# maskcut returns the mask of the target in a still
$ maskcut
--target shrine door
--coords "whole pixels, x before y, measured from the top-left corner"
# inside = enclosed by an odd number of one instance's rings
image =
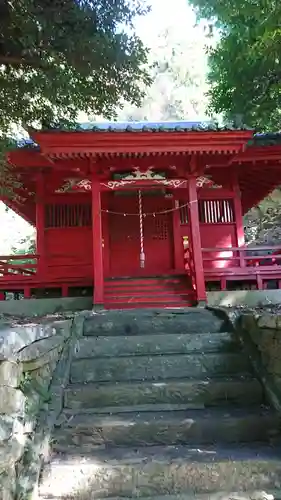
[[[142,194],[142,201],[143,213],[146,214],[143,218],[143,240],[145,259],[145,265],[143,269],[140,265],[141,239],[140,234],[139,201],[137,192],[129,192],[131,193],[117,194],[113,195],[109,204],[109,232],[110,272],[111,276],[117,276],[160,275],[164,273],[169,273],[174,268],[173,249],[173,239],[172,212],[164,213],[159,213],[164,211],[171,210],[173,201],[169,198],[165,198],[163,194],[148,193]]]

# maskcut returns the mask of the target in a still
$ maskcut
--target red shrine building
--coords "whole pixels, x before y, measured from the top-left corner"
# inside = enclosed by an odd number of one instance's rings
[[[241,286],[259,289],[267,288],[270,281],[278,289],[281,285],[281,271],[278,250],[265,247],[248,250],[244,238],[243,215],[281,183],[281,142],[278,135],[254,135],[252,130],[218,129],[207,124],[185,122],[161,123],[102,124],[74,131],[51,130],[31,132],[32,143],[14,150],[8,156],[16,182],[14,198],[2,200],[37,229],[36,254],[21,256],[0,256],[0,290],[4,299],[7,292],[22,293],[25,298],[51,296],[73,296],[83,293],[93,293],[93,304],[108,308],[139,307],[182,307],[206,302],[206,289],[226,290]]]

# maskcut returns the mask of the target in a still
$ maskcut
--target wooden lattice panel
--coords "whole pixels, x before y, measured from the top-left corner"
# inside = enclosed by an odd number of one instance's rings
[[[167,240],[168,236],[168,227],[167,218],[164,214],[162,215],[158,215],[154,217],[153,216],[153,221],[154,229],[152,234],[152,238],[155,240]]]
[[[52,228],[83,227],[90,227],[92,224],[91,204],[51,204],[46,206],[45,215],[45,228]]]

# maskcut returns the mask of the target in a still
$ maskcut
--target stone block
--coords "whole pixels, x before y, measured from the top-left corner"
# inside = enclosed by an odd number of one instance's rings
[[[15,468],[12,466],[6,469],[1,475],[0,473],[0,496],[1,500],[14,500],[15,498],[16,486],[16,475]]]
[[[40,489],[40,498],[92,500],[98,496],[105,498],[156,500],[272,500],[277,497],[265,493],[274,490],[280,491],[281,464],[278,458],[270,460],[260,447],[254,448],[251,454],[243,446],[238,448],[236,452],[228,454],[216,447],[216,454],[206,447],[195,450],[190,447],[169,446],[159,450],[152,447],[141,447],[137,449],[120,449],[116,450],[108,449],[95,450],[94,457],[89,456],[65,458],[65,456],[57,456],[44,469]],[[261,494],[252,493],[256,490]]]
[[[70,377],[73,383],[121,381],[128,381],[161,380],[191,377],[229,375],[248,372],[250,368],[249,360],[239,353],[206,353],[208,354],[176,355],[150,356],[144,356],[108,358],[106,361],[101,358],[94,361],[90,359],[80,360],[74,360],[72,364]]]
[[[18,387],[22,378],[23,370],[22,364],[15,361],[7,360],[3,360],[5,361],[0,361],[0,386]]]
[[[199,444],[226,443],[267,442],[273,436],[279,433],[280,417],[273,412],[254,408],[252,411],[246,408],[245,412],[232,410],[187,410],[181,411],[135,412],[104,414],[97,415],[89,413],[85,414],[65,414],[66,422],[60,429],[55,430],[54,435],[55,443],[65,447],[75,445],[81,447],[82,454],[85,450],[92,451],[98,446],[155,446],[175,444],[185,444],[194,445]]]
[[[258,321],[252,313],[247,313],[249,314],[242,314],[241,317],[241,328],[249,333],[254,332],[257,330],[257,321]]]
[[[54,358],[57,358],[59,353],[63,346],[64,341],[64,337],[56,334],[56,336],[45,338],[33,343],[19,351],[17,358],[23,365],[23,371],[32,371],[37,369],[54,360]]]
[[[55,356],[55,352],[53,358],[50,362],[41,366],[35,370],[34,370],[30,373],[31,381],[31,385],[36,391],[38,387],[40,393],[40,388],[44,388],[44,390],[48,388],[53,376],[54,371],[56,367],[58,356],[59,355]]]
[[[72,319],[65,319],[63,320],[59,320],[54,322],[51,326],[56,330],[56,334],[59,335],[64,336],[62,337],[67,338],[69,337],[71,333],[71,329],[73,321]]]
[[[258,320],[257,324],[259,328],[276,329],[277,329],[277,319],[278,319],[276,315],[271,313],[263,313]]]
[[[69,336],[71,332],[72,319],[68,319],[66,320],[60,320],[36,323],[37,322],[28,323],[21,325],[13,325],[5,324],[0,327],[0,353],[7,358],[12,356],[25,347],[37,341],[59,335],[65,338]]]
[[[261,386],[257,380],[250,378],[248,379],[236,377],[232,379],[219,378],[198,380],[191,379],[183,380],[171,380],[160,382],[141,382],[132,384],[128,383],[116,383],[103,385],[89,384],[68,387],[65,392],[65,407],[76,410],[87,409],[92,409],[102,412],[106,406],[108,411],[120,411],[124,407],[147,405],[180,405],[184,404],[188,406],[201,408],[205,406],[213,406],[234,404],[238,405],[245,404],[249,405],[262,403],[262,390]]]
[[[103,357],[132,356],[150,354],[183,354],[195,352],[219,352],[237,350],[237,341],[234,335],[228,331],[223,333],[214,333],[211,335],[207,333],[193,335],[187,334],[174,334],[126,336],[120,336],[110,337],[106,336],[96,337],[85,337],[81,339],[77,343],[74,354],[74,358],[96,358]]]
[[[93,315],[85,318],[84,331],[84,336],[99,336],[104,335],[108,336],[121,335],[145,335],[171,333],[179,334],[190,333],[216,333],[222,330],[223,326],[223,321],[215,316],[209,310],[196,309],[190,308],[190,310],[180,311],[167,311],[169,310],[149,311],[145,310],[137,313],[134,311],[119,311],[113,310]]]
[[[8,415],[1,415],[0,418],[0,442],[6,441],[8,440],[13,436],[20,435],[24,434],[24,427],[22,423],[16,418],[12,416]]]
[[[5,471],[9,467],[13,466],[23,455],[26,443],[27,437],[25,434],[18,434],[14,436],[4,444],[0,444],[0,471]]]
[[[14,414],[23,415],[24,413],[25,401],[25,397],[21,390],[12,387],[6,386],[0,386],[0,414]]]

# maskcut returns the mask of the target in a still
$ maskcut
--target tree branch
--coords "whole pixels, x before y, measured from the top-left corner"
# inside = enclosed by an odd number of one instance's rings
[[[0,55],[0,64],[9,65],[17,67],[22,65],[25,66],[29,66],[35,68],[42,68],[46,69],[47,65],[43,63],[40,60],[36,59],[31,59],[18,56],[18,57],[14,56],[10,56]]]

